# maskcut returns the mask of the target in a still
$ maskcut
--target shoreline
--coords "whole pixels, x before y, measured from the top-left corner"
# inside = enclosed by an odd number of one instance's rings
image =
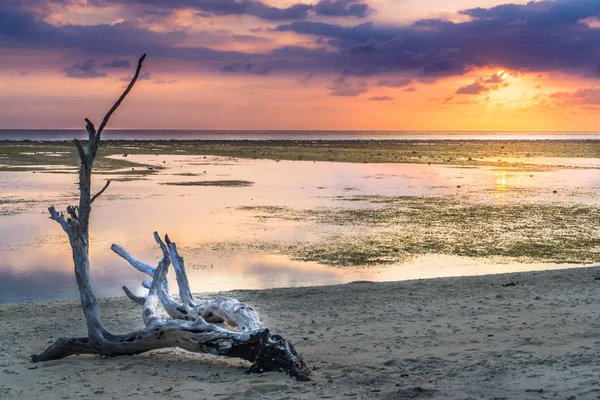
[[[600,152],[600,139],[578,140],[525,140],[521,139],[501,140],[461,140],[457,139],[443,140],[252,140],[107,140],[99,151],[98,171],[111,171],[137,168],[128,174],[142,177],[157,173],[163,166],[150,169],[148,165],[132,163],[126,155],[178,155],[230,157],[244,159],[356,163],[428,164],[467,167],[488,167],[511,168],[518,170],[545,171],[561,168],[598,168],[598,166],[575,166],[565,165],[565,159],[597,159]],[[77,166],[77,156],[72,141],[0,141],[0,171],[36,171],[40,165],[53,166]],[[556,158],[557,165],[549,165],[537,161],[544,158]],[[58,173],[65,171],[46,171]]]
[[[86,333],[79,301],[0,304],[0,318],[8,323],[1,333],[0,394],[5,398],[35,398],[59,399],[74,395],[102,399],[129,397],[162,398],[166,393],[175,398],[274,398],[278,399],[351,398],[369,399],[424,398],[454,399],[465,398],[596,398],[600,393],[600,266],[556,270],[392,282],[355,282],[342,285],[225,292],[250,305],[259,312],[267,327],[288,337],[309,366],[316,368],[311,382],[299,383],[283,374],[246,375],[242,372],[248,365],[237,360],[189,353],[176,349],[159,350],[137,356],[106,359],[88,356],[35,364],[29,362],[28,355],[41,351],[58,336],[74,336]],[[124,297],[99,299],[107,329],[123,332],[141,325],[141,308]],[[201,293],[200,299],[213,296]]]

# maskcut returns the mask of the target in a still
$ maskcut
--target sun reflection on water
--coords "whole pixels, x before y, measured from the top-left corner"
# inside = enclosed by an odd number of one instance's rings
[[[252,213],[239,211],[242,206],[280,207],[294,209],[312,209],[318,207],[362,207],[359,201],[333,202],[338,197],[378,196],[465,196],[465,201],[482,201],[504,205],[521,197],[524,189],[545,202],[544,193],[552,194],[551,186],[598,188],[597,169],[567,169],[533,174],[500,168],[456,168],[437,165],[411,164],[361,164],[229,159],[220,157],[180,156],[129,156],[137,162],[168,166],[144,181],[114,182],[108,194],[94,203],[91,224],[92,245],[90,249],[93,283],[100,296],[121,295],[121,284],[139,288],[139,281],[147,278],[132,269],[110,250],[111,243],[117,243],[144,262],[154,265],[161,254],[152,239],[152,232],[168,233],[179,245],[190,269],[190,280],[195,291],[209,291],[334,284],[360,280],[396,280],[535,269],[532,265],[489,264],[482,260],[426,257],[407,261],[393,267],[336,269],[313,263],[305,263],[274,254],[248,254],[233,247],[217,257],[205,248],[216,243],[270,242],[309,242],[325,235],[341,232],[339,226],[323,224],[316,226],[307,220],[256,219]],[[48,203],[63,207],[70,200],[62,195],[72,191],[78,176],[61,174],[51,177],[28,173],[0,172],[0,187],[10,194],[0,196],[9,212],[11,204],[27,203],[26,212],[0,216],[0,302],[62,298],[76,298],[70,247],[58,226],[46,217]],[[255,185],[241,188],[164,186],[165,182],[220,180],[251,180]],[[530,162],[542,163],[547,160],[531,158]],[[102,184],[99,175],[94,184]]]
[[[508,190],[509,190],[507,183],[507,172],[502,170],[496,170],[495,188],[495,199],[496,203],[501,205],[505,204]]]

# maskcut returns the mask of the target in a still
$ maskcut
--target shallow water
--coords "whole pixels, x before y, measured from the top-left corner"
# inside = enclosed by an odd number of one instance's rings
[[[319,207],[359,207],[358,202],[336,200],[342,196],[422,196],[455,195],[466,202],[492,202],[498,204],[518,202],[599,203],[600,174],[598,169],[562,169],[540,172],[519,171],[497,167],[460,168],[449,166],[414,164],[356,164],[296,161],[246,160],[208,156],[148,155],[128,156],[131,161],[167,167],[142,180],[114,181],[107,192],[95,203],[91,223],[91,259],[93,283],[99,296],[122,295],[121,286],[125,284],[138,293],[144,292],[139,283],[146,278],[109,250],[112,243],[119,244],[143,261],[155,266],[161,256],[151,232],[168,233],[185,258],[192,289],[198,292],[207,291],[335,284],[359,280],[380,281],[558,268],[556,264],[518,264],[513,262],[433,255],[421,256],[390,267],[352,268],[333,268],[310,262],[295,261],[267,249],[263,252],[250,251],[234,244],[244,242],[305,242],[349,228],[330,225],[316,225],[310,221],[273,219],[240,210],[239,207],[266,206],[311,209]],[[76,198],[76,174],[46,174],[26,172],[0,172],[0,302],[77,298],[68,241],[58,225],[47,218],[46,208],[53,204],[60,210]],[[250,187],[168,186],[166,182],[245,180],[255,183]],[[597,167],[597,160],[557,159],[555,165]],[[116,177],[97,174],[93,184],[100,189],[104,178]],[[233,244],[224,250],[213,249],[223,243]],[[551,159],[528,160],[528,162],[549,163]]]

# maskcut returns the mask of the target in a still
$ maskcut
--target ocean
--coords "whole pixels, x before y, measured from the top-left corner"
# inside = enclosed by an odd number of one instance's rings
[[[295,130],[291,131],[265,130],[256,131],[202,130],[106,130],[103,135],[103,139],[108,140],[600,140],[600,132],[544,132],[514,131],[508,132],[496,131],[475,132],[455,131],[320,131],[316,130],[306,131]],[[75,138],[84,139],[88,136],[84,129],[79,130],[0,130],[0,140],[64,141]]]

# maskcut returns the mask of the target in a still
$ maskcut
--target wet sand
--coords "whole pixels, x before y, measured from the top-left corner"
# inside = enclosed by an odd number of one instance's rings
[[[267,326],[290,339],[314,371],[312,382],[300,383],[282,374],[247,375],[243,372],[248,365],[236,360],[189,353],[175,349],[156,351],[137,356],[106,359],[90,356],[33,364],[29,362],[29,355],[41,351],[58,336],[85,335],[80,305],[76,302],[28,303],[0,305],[0,319],[3,325],[0,338],[0,398],[15,399],[39,398],[56,399],[180,398],[185,399],[221,398],[280,399],[350,398],[363,399],[480,399],[600,399],[600,267],[384,283],[358,282],[336,286],[229,292],[260,312]],[[140,308],[124,298],[101,299],[105,324],[112,330],[122,332],[141,326]]]

